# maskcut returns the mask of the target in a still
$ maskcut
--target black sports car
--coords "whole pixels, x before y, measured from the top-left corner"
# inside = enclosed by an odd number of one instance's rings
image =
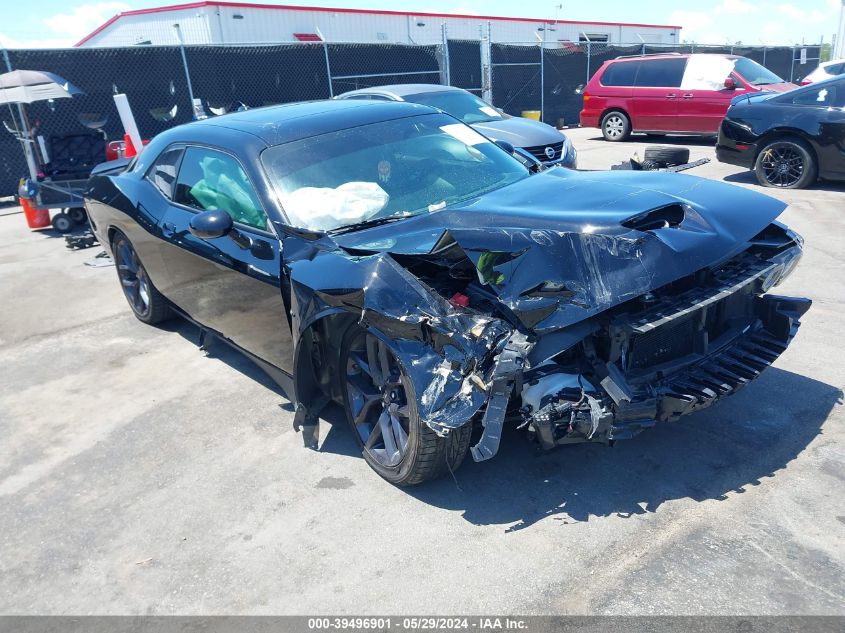
[[[803,188],[814,184],[818,179],[845,180],[845,76],[840,76],[784,93],[761,93],[738,96],[733,101],[721,126],[716,152],[720,161],[755,170],[758,181],[765,186],[787,188]]]
[[[785,205],[761,194],[725,184],[676,174],[632,172],[581,173],[558,167],[533,172],[504,149],[447,114],[420,105],[349,100],[288,105],[236,113],[178,127],[159,135],[123,173],[92,176],[86,204],[97,236],[113,252],[120,281],[133,312],[145,323],[158,323],[177,312],[244,351],[275,377],[296,406],[295,422],[310,445],[316,445],[318,415],[332,399],[342,405],[367,462],[384,478],[398,484],[418,483],[457,468],[469,449],[474,421],[483,431],[470,452],[477,461],[495,455],[506,419],[514,419],[544,448],[579,442],[613,442],[706,406],[748,384],[788,346],[810,301],[764,294],[792,271],[802,252],[802,239],[775,221]]]

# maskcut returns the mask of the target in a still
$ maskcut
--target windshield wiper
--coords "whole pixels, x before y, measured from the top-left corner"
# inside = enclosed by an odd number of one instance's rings
[[[373,218],[355,223],[338,227],[329,231],[330,234],[341,234],[385,224],[405,219],[413,215],[394,215],[377,218]]]

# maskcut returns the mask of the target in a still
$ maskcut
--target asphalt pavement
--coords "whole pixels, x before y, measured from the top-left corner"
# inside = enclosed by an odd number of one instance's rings
[[[412,489],[394,488],[369,471],[336,410],[322,422],[320,450],[308,451],[292,427],[292,407],[250,361],[218,342],[207,356],[197,348],[198,329],[178,320],[159,330],[136,321],[125,303],[113,268],[86,267],[98,249],[70,252],[52,231],[30,232],[13,208],[0,212],[0,614],[437,614],[470,613],[569,614],[845,614],[845,439],[842,391],[845,380],[845,186],[821,184],[808,191],[767,192],[791,203],[781,219],[806,237],[805,259],[777,292],[811,297],[815,302],[791,348],[752,385],[714,407],[610,447],[579,445],[539,454],[516,430],[507,432],[499,456],[479,465],[468,459],[455,477]],[[601,169],[644,150],[646,138],[618,145],[600,141],[596,130],[570,130],[582,168]],[[712,140],[667,139],[691,147],[693,157],[715,159],[690,173],[759,189],[748,173],[716,162]]]

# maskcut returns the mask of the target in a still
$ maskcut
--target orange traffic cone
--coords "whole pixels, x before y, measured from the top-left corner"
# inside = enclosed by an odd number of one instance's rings
[[[124,134],[124,147],[125,145],[124,154],[124,158],[129,158],[133,157],[137,155],[137,151],[133,143],[129,134]]]

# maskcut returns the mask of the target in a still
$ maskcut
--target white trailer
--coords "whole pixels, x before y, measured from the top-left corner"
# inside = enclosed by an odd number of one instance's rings
[[[174,25],[178,24],[184,44],[249,44],[312,41],[377,43],[436,44],[441,43],[443,24],[450,39],[479,39],[489,31],[494,42],[536,42],[542,38],[551,47],[565,42],[640,43],[678,44],[681,26],[609,22],[587,22],[558,19],[542,19],[511,17],[312,7],[208,1],[128,11],[118,14],[78,42],[77,46],[175,45],[180,43]]]

